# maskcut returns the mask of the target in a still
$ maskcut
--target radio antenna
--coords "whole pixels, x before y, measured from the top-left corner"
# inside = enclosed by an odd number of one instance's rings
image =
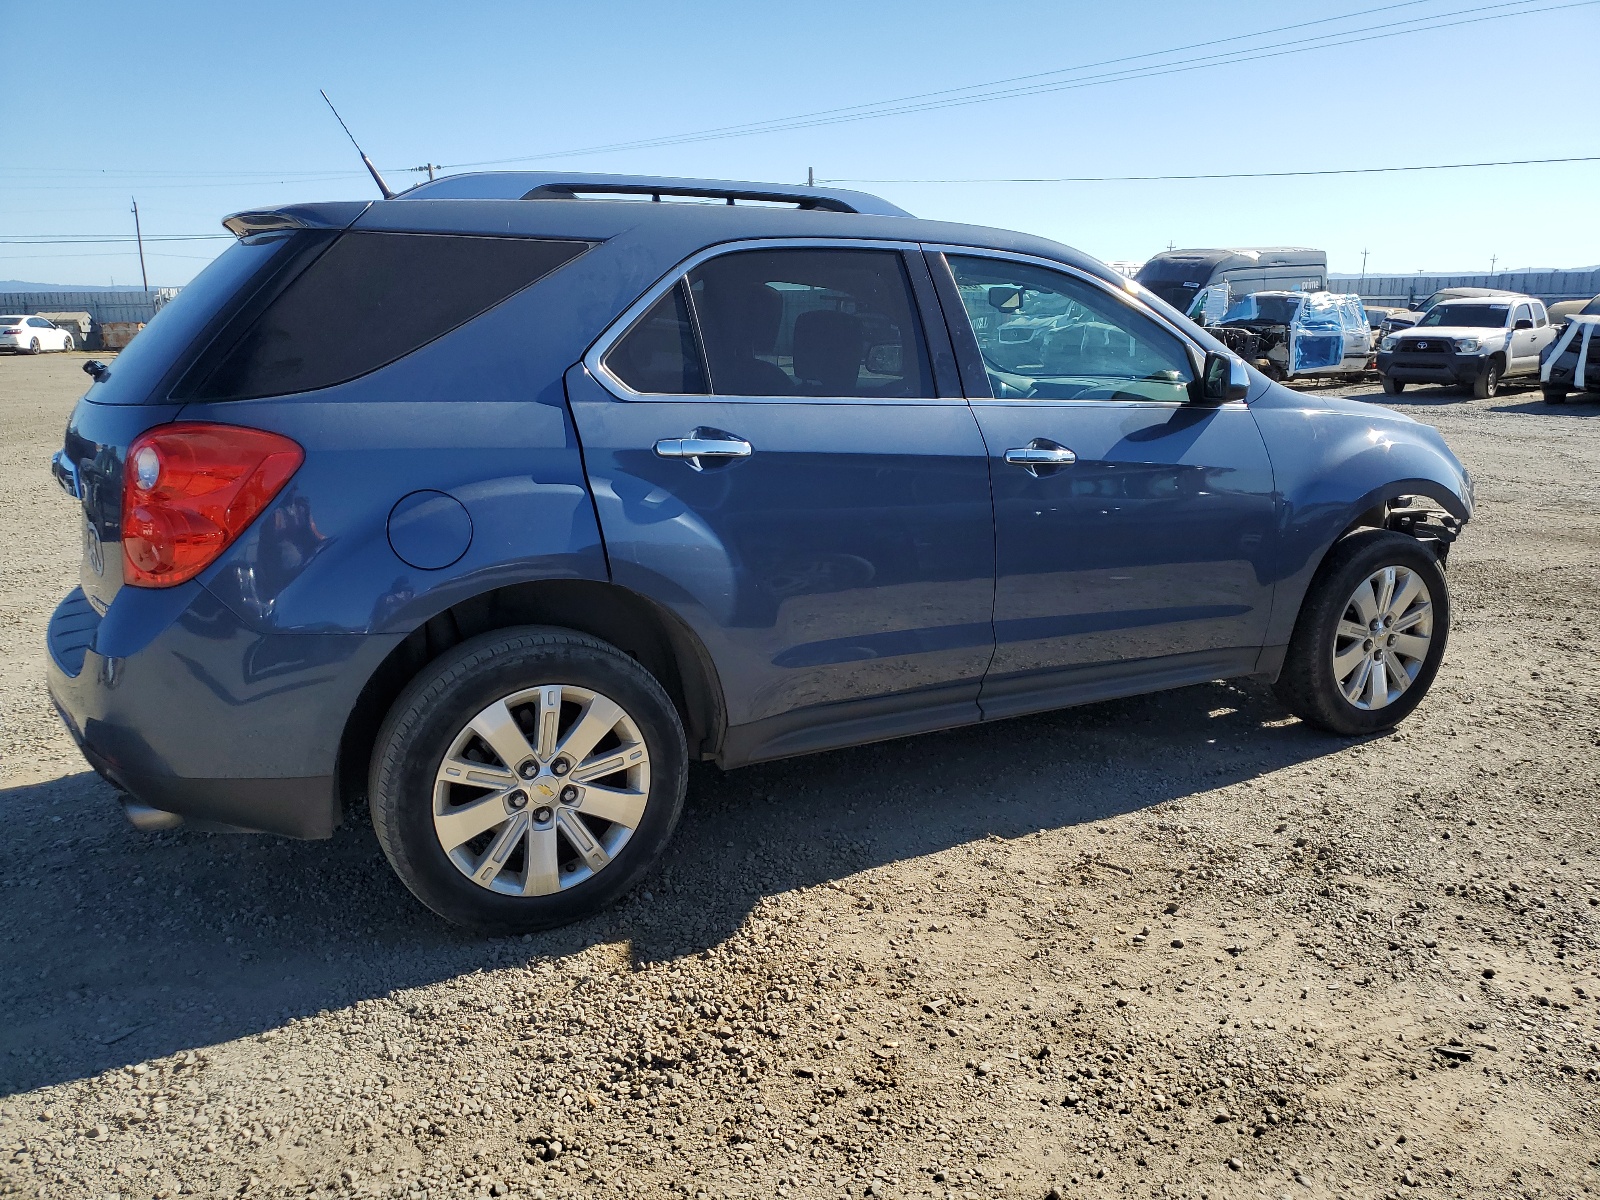
[[[388,186],[379,172],[368,156],[364,153],[324,90],[319,88],[319,92],[357,151],[364,165],[371,175],[384,199],[392,199],[395,195]]]

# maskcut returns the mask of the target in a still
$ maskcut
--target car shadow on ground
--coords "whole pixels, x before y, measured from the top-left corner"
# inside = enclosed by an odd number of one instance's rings
[[[1347,744],[1285,717],[1264,685],[1218,683],[719,773],[695,767],[686,815],[659,874],[612,910],[565,928],[526,938],[483,939],[452,929],[421,908],[391,874],[368,825],[353,819],[330,841],[308,843],[248,835],[177,831],[141,835],[125,825],[111,789],[88,772],[0,792],[0,808],[11,831],[0,856],[0,1095],[272,1029],[288,1020],[440,980],[611,943],[628,944],[635,963],[660,961],[716,946],[737,930],[761,898],[980,840],[1093,822],[1254,778],[1334,751]]]
[[[1565,402],[1552,404],[1537,396],[1524,402],[1494,406],[1490,411],[1512,413],[1536,413],[1542,415],[1563,415],[1593,418],[1600,415],[1600,395],[1588,394],[1574,394],[1568,396]]]

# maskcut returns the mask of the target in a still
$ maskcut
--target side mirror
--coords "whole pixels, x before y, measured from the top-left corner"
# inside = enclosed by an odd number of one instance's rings
[[[1531,319],[1519,319],[1514,324],[1514,330],[1532,329],[1535,325]]]
[[[95,359],[91,359],[82,364],[82,370],[98,382],[109,372],[109,367],[102,361]]]
[[[1217,405],[1236,400],[1243,400],[1248,393],[1250,381],[1245,362],[1231,354],[1213,351],[1207,354],[1202,377],[1191,385],[1191,401],[1198,404]]]
[[[865,361],[866,369],[873,374],[892,376],[899,376],[903,374],[903,361],[902,346],[898,343],[886,343],[871,346],[866,353]]]
[[[987,298],[990,306],[1002,312],[1015,314],[1022,309],[1023,293],[1020,287],[1001,285],[988,288]]]

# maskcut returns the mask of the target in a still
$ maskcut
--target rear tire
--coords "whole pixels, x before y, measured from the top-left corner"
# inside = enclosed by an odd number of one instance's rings
[[[1485,369],[1473,383],[1472,390],[1474,397],[1478,399],[1484,399],[1496,397],[1499,393],[1501,384],[1502,369],[1497,360],[1491,360]]]
[[[1446,647],[1450,614],[1446,581],[1432,553],[1411,537],[1390,531],[1372,529],[1355,532],[1335,544],[1320,567],[1304,599],[1275,690],[1280,702],[1303,721],[1347,737],[1376,733],[1398,724],[1420,704],[1436,675]]]
[[[38,338],[32,338],[27,352],[31,355],[38,355],[41,351],[42,347]]]
[[[1406,386],[1405,382],[1396,380],[1385,374],[1381,379],[1383,392],[1388,395],[1398,395],[1404,392]]]
[[[627,892],[659,859],[683,810],[688,753],[679,716],[660,684],[634,660],[602,640],[558,628],[524,627],[494,631],[463,643],[432,664],[400,694],[379,732],[370,772],[369,805],[378,840],[398,877],[428,908],[453,923],[487,934],[520,933],[559,925],[591,915]]]
[[[1565,404],[1567,397],[1567,389],[1556,387],[1546,386],[1541,389],[1544,401],[1549,404]]]

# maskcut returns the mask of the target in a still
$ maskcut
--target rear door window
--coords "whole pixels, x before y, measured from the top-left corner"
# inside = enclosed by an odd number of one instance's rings
[[[179,399],[218,401],[305,392],[345,382],[380,368],[457,328],[582,253],[590,243],[564,240],[357,231],[345,233],[260,310],[240,319],[241,330],[218,337],[219,350],[208,353],[179,386]]]
[[[923,398],[936,396],[929,358],[906,267],[899,251],[871,249],[789,248],[732,252],[701,264],[686,279],[701,338],[712,392],[717,395],[775,397]]]
[[[687,299],[686,284],[681,280],[639,318],[606,356],[605,365],[628,388],[640,394],[702,395],[708,392],[702,352]]]

